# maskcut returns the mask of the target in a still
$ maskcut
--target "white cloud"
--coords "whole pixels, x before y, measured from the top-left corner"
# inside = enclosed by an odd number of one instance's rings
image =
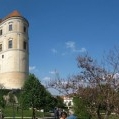
[[[49,71],[49,73],[54,75],[59,73],[58,72],[57,70],[52,70],[54,71]]]
[[[72,53],[83,53],[87,52],[86,48],[82,47],[83,48],[79,48],[76,46],[76,42],[72,41],[69,41],[65,42],[65,51],[61,53],[61,56],[65,56]],[[52,53],[56,54],[59,52],[54,48],[51,49]],[[48,73],[52,74],[56,74],[55,73],[54,71],[52,71]]]
[[[87,51],[86,48],[82,48],[78,51],[82,52],[82,53]]]
[[[54,71],[49,71],[50,74],[56,74],[56,72]]]
[[[66,44],[66,48],[68,48],[72,50],[73,51],[76,49],[75,42],[71,41],[69,41],[64,44]]]
[[[29,71],[35,70],[36,68],[36,66],[29,66]]]
[[[53,49],[50,50],[55,54],[57,53],[57,51],[54,47]]]
[[[82,47],[84,48],[79,49],[76,47],[76,43],[73,41],[69,41],[65,43],[67,49],[69,49],[73,52],[78,52],[82,53],[86,52],[86,48]]]
[[[46,77],[43,78],[43,81],[48,81],[52,78],[46,76]]]

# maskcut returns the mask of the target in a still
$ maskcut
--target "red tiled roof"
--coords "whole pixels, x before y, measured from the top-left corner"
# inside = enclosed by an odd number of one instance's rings
[[[7,16],[2,20],[4,20],[11,17],[22,17],[22,15],[16,10],[14,11]]]
[[[2,21],[2,19],[0,19],[0,24]]]
[[[12,17],[20,17],[24,18],[28,23],[27,19],[26,19],[16,10],[14,10],[14,11],[2,19],[0,19],[0,23],[1,23],[5,20]]]

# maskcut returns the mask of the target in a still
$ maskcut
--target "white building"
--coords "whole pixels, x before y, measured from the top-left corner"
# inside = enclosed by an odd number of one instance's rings
[[[29,57],[28,40],[28,30],[29,24],[27,20],[17,11],[14,11],[6,17],[2,19],[0,19],[0,84],[1,84],[7,89],[19,89],[23,86],[24,82],[28,75],[29,71]]]
[[[73,106],[73,97],[64,96],[63,99],[64,103],[66,106],[67,108],[68,106],[68,109]]]

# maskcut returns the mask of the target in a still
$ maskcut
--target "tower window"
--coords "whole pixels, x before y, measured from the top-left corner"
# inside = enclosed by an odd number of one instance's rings
[[[0,35],[2,35],[2,28],[0,31]]]
[[[10,24],[9,27],[9,31],[12,31],[12,24]]]
[[[2,55],[2,58],[4,58],[4,55]]]
[[[23,49],[25,49],[26,51],[27,45],[27,44],[24,40],[23,45]]]
[[[0,53],[2,50],[2,44],[0,44]]]
[[[24,25],[24,32],[26,32],[26,27]]]
[[[12,48],[12,40],[9,40],[8,43],[8,48]]]

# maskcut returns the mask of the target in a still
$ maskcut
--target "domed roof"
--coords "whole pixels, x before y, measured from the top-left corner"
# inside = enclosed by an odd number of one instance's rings
[[[2,20],[4,20],[11,17],[22,17],[22,15],[16,10],[14,11],[7,16]]]
[[[25,19],[27,22],[29,26],[29,24],[27,20],[28,19],[26,19],[20,14],[21,13],[16,10],[14,10],[14,11],[2,19],[0,19],[0,23],[1,23],[5,20],[12,17],[21,17]]]

